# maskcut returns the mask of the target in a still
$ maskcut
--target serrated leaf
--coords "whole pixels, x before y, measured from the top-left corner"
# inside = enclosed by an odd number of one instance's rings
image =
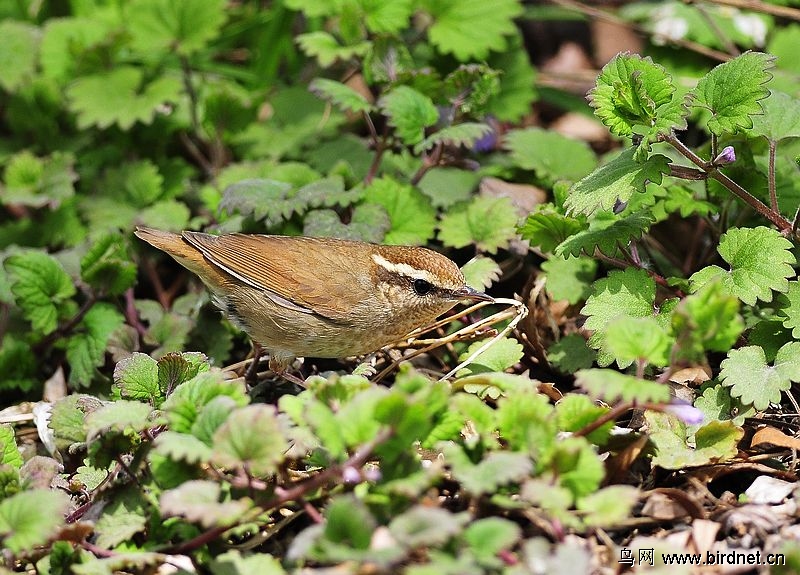
[[[26,392],[30,391],[40,380],[37,374],[39,367],[40,360],[33,351],[30,344],[26,341],[12,333],[6,333],[0,345],[0,371],[3,375],[3,385],[7,390],[16,389]]]
[[[0,501],[0,538],[4,547],[14,554],[20,553],[46,543],[48,539],[56,534],[64,522],[64,515],[68,509],[69,499],[64,492],[52,490],[37,489],[18,493]]]
[[[414,147],[414,153],[420,154],[431,149],[439,144],[457,147],[463,146],[471,149],[475,143],[483,137],[492,132],[492,128],[488,125],[483,123],[466,122],[457,125],[445,127],[435,132],[416,145]]]
[[[571,334],[550,346],[547,351],[547,359],[550,364],[563,373],[574,373],[579,370],[589,368],[593,363],[595,358],[595,354],[589,347],[584,337],[578,334]]]
[[[750,404],[746,405],[730,395],[730,389],[721,384],[711,384],[702,388],[702,395],[695,400],[694,404],[704,415],[704,421],[720,421],[731,420],[736,426],[742,426],[747,418],[757,415],[756,409]]]
[[[118,432],[132,432],[137,433],[155,424],[151,417],[153,410],[151,406],[135,401],[119,400],[103,406],[87,415],[85,421],[87,441],[91,441],[111,431]]]
[[[749,346],[729,351],[727,358],[721,362],[720,379],[725,386],[731,388],[731,395],[739,399],[745,404],[752,404],[758,410],[763,411],[772,403],[779,403],[782,391],[790,389],[792,382],[800,382],[800,342],[789,342],[779,349],[773,365],[769,366],[766,361],[764,350],[757,346]]]
[[[565,300],[573,305],[587,298],[591,289],[591,284],[595,277],[598,263],[593,259],[586,257],[571,257],[566,259],[559,257],[552,257],[542,263],[541,268],[545,273],[547,293],[555,300]]]
[[[462,513],[453,513],[439,507],[430,507],[422,505],[415,505],[410,509],[394,517],[389,525],[389,530],[398,543],[409,549],[420,547],[441,546],[461,532],[468,521],[468,514]]]
[[[0,37],[4,38],[0,46],[0,68],[3,72],[0,76],[0,86],[6,91],[12,93],[35,74],[38,55],[40,34],[37,28],[27,23],[8,19],[4,19],[0,24]]]
[[[316,59],[321,67],[326,68],[338,60],[345,61],[355,57],[365,56],[369,51],[371,47],[371,42],[362,42],[351,45],[341,45],[334,36],[326,32],[320,31],[307,33],[298,35],[296,40],[305,54]]]
[[[56,152],[46,158],[39,158],[27,151],[22,151],[11,157],[6,164],[4,175],[5,186],[0,186],[3,196],[3,203],[18,204],[36,207],[47,206],[55,210],[75,194],[74,183],[78,178],[74,168],[74,159],[71,154]]]
[[[675,99],[675,87],[670,76],[662,65],[654,63],[652,59],[626,53],[622,53],[613,58],[603,69],[589,95],[590,105],[595,108],[595,115],[617,136],[630,137],[637,133],[644,136],[634,156],[641,161],[646,159],[650,146],[661,135],[686,128],[687,107],[683,101]]]
[[[381,111],[387,116],[389,125],[395,128],[398,137],[407,145],[414,145],[422,142],[425,136],[425,128],[433,125],[437,122],[439,114],[431,99],[425,95],[410,87],[401,85],[382,96],[378,102]]]
[[[653,464],[666,469],[680,469],[728,460],[736,456],[738,443],[745,432],[730,421],[713,421],[698,429],[694,434],[694,445],[690,445],[691,434],[684,423],[677,418],[665,413],[646,411],[645,418],[650,429],[650,438],[656,447],[656,454],[653,458]]]
[[[369,113],[373,108],[372,104],[361,94],[343,83],[323,78],[316,78],[309,85],[309,90],[318,96],[328,101],[341,110],[356,113]]]
[[[470,364],[458,372],[457,377],[480,373],[493,372],[502,372],[520,361],[523,354],[523,346],[515,340],[510,338],[502,338],[496,341]],[[487,341],[481,340],[472,343],[459,357],[459,362],[464,361]]]
[[[12,467],[17,470],[22,466],[23,462],[22,456],[17,446],[15,438],[15,433],[13,427],[8,424],[0,424],[0,465],[7,465]]]
[[[584,326],[588,330],[594,331],[589,340],[590,347],[598,350],[598,364],[602,366],[609,365],[615,358],[606,345],[605,330],[610,322],[621,317],[654,317],[659,311],[655,305],[655,281],[643,270],[629,268],[623,271],[613,271],[606,277],[595,282],[593,294],[588,298],[580,314],[588,316]],[[631,362],[616,358],[618,364],[622,367],[627,367]]]
[[[235,500],[223,501],[221,485],[217,482],[205,480],[193,480],[184,483],[178,487],[164,492],[158,500],[163,516],[182,516],[189,522],[198,523],[206,528],[234,524],[252,505],[252,501],[246,497],[242,497]]]
[[[702,360],[707,350],[721,352],[726,352],[732,347],[744,329],[744,322],[739,314],[739,300],[728,294],[719,282],[711,282],[694,294],[683,299],[673,312],[672,323],[672,330],[679,343],[679,354],[691,360]]]
[[[376,204],[382,206],[388,215],[391,223],[391,228],[386,234],[384,242],[388,244],[409,245],[423,245],[433,237],[436,224],[436,212],[423,194],[411,186],[400,183],[388,177],[374,180],[364,193],[364,203],[369,204]]]
[[[464,275],[467,285],[472,286],[478,289],[484,289],[489,287],[494,283],[499,280],[502,274],[502,270],[494,259],[484,256],[477,256],[462,266],[461,270]]]
[[[85,442],[86,432],[84,426],[86,415],[102,407],[103,403],[95,397],[81,394],[71,394],[53,403],[49,427],[53,431],[58,449],[62,450],[67,448],[72,444]]]
[[[481,560],[485,561],[495,559],[499,553],[512,547],[520,540],[522,533],[521,528],[511,520],[500,517],[486,517],[473,522],[465,529],[462,537],[474,554]]]
[[[610,408],[595,404],[594,400],[585,395],[577,394],[567,394],[556,404],[555,409],[559,429],[564,431],[575,432],[580,430],[596,421],[608,412]],[[602,445],[607,442],[614,425],[614,421],[608,421],[587,435],[589,441],[597,445]]]
[[[453,477],[460,482],[466,491],[476,496],[486,493],[492,493],[500,486],[514,481],[519,482],[528,476],[533,470],[533,465],[528,454],[509,452],[491,452],[475,465],[471,462],[460,446],[454,443],[447,442],[442,449],[445,459],[452,469]]]
[[[307,213],[304,219],[303,235],[317,237],[330,237],[374,243],[382,243],[387,233],[391,228],[391,222],[387,213],[383,206],[376,204],[363,204],[355,207],[350,215],[349,222],[345,225],[336,211],[328,209],[314,210]]]
[[[248,398],[241,386],[225,380],[220,372],[202,372],[190,380],[178,386],[161,407],[166,413],[170,423],[170,430],[185,433],[192,433],[193,428],[205,406],[218,397],[223,396],[232,398],[239,407],[247,404]]]
[[[478,0],[425,0],[424,7],[433,17],[434,21],[428,31],[429,40],[440,52],[453,54],[458,61],[481,60],[486,58],[490,51],[502,52],[506,49],[507,43],[505,37],[513,34],[516,30],[513,20],[522,13],[522,8],[516,0],[499,0],[489,3]]]
[[[753,127],[752,115],[763,114],[763,109],[759,102],[769,96],[769,91],[765,85],[772,77],[770,71],[774,66],[774,56],[757,52],[746,52],[739,56],[714,68],[699,81],[694,91],[697,104],[707,107],[712,112],[712,117],[708,122],[708,129],[715,134],[734,133],[740,129],[749,129]]]
[[[576,384],[585,389],[591,397],[604,401],[609,404],[613,404],[619,401],[645,403],[667,403],[670,399],[670,391],[667,385],[634,377],[609,369],[586,369],[576,372]]]
[[[212,459],[215,464],[223,467],[234,468],[244,467],[253,475],[259,477],[267,476],[276,471],[278,464],[282,461],[287,447],[285,438],[279,425],[274,407],[262,404],[241,407],[232,413],[224,424],[218,428],[214,435]]]
[[[783,317],[783,326],[792,330],[792,334],[796,339],[800,339],[800,282],[794,281],[789,283],[789,288],[785,294],[779,294],[777,300],[778,307],[777,312],[778,316]]]
[[[753,127],[747,132],[752,136],[762,136],[771,142],[776,143],[784,139],[800,137],[800,100],[782,92],[773,92],[769,97],[759,102],[763,110],[763,114],[752,116]]]
[[[131,261],[122,238],[118,235],[107,234],[100,237],[90,248],[81,260],[81,278],[102,294],[119,295],[135,283],[137,271],[135,264]]]
[[[8,257],[4,264],[11,277],[11,289],[17,304],[22,310],[24,315],[32,324],[33,329],[45,335],[51,333],[56,329],[63,304],[76,293],[73,283],[59,262],[46,253],[33,251]]]
[[[81,17],[48,18],[44,23],[43,35],[40,47],[40,64],[45,77],[54,79],[60,83],[68,81],[77,76],[80,64],[76,55],[82,55],[89,51],[104,39],[112,24],[100,18]]]
[[[529,241],[532,247],[538,247],[544,252],[551,252],[560,244],[586,227],[580,220],[559,213],[552,204],[544,204],[537,207],[527,218],[524,224],[519,227],[519,232],[522,238]]]
[[[127,29],[131,35],[133,49],[145,52],[158,51],[174,51],[186,55],[203,49],[209,41],[215,38],[226,19],[226,0],[134,0],[128,7],[126,22]]]
[[[285,575],[286,571],[282,567],[280,562],[274,556],[264,553],[256,553],[247,555],[243,555],[239,550],[232,549],[215,557],[209,564],[209,567],[211,575],[244,575],[248,574],[269,575]]]
[[[497,401],[496,419],[501,438],[508,444],[509,448],[515,451],[524,451],[530,454],[538,461],[546,461],[556,441],[557,429],[556,421],[553,415],[553,408],[545,396],[537,393],[529,387],[520,387],[509,391]],[[466,382],[473,378],[465,378]],[[494,384],[501,383],[495,380]]]
[[[324,529],[324,537],[329,541],[355,549],[364,550],[368,549],[375,526],[375,520],[362,502],[351,495],[334,498],[325,510],[326,521]]]
[[[519,217],[509,198],[493,198],[479,196],[469,203],[457,206],[448,211],[442,219],[438,238],[447,246],[459,248],[474,244],[479,250],[494,254],[501,248],[507,247],[509,243],[516,235],[516,225]]]
[[[754,228],[734,228],[725,233],[720,240],[718,252],[730,266],[730,272],[716,266],[709,266],[693,274],[689,279],[692,291],[696,291],[712,280],[718,279],[727,292],[737,297],[749,305],[755,305],[757,300],[772,302],[773,291],[786,292],[790,286],[787,278],[795,275],[792,265],[796,260],[791,251],[792,243],[775,230],[764,227]]]
[[[635,192],[644,193],[647,183],[661,184],[663,174],[669,173],[669,158],[660,154],[653,155],[643,162],[638,162],[634,159],[635,149],[628,149],[618,155],[608,163],[597,169],[573,185],[564,204],[568,213],[584,214],[589,216],[600,210],[610,210],[618,202],[627,202]]]
[[[446,167],[436,167],[427,171],[417,186],[431,201],[432,205],[436,208],[448,208],[459,202],[469,200],[480,177],[477,173],[461,169]]]
[[[595,154],[585,142],[567,137],[555,132],[537,128],[508,131],[504,138],[504,148],[509,150],[512,161],[520,168],[535,171],[538,177],[548,182],[553,182],[558,179],[577,180],[585,176],[597,165]]]
[[[611,485],[578,500],[576,508],[586,514],[583,519],[585,525],[604,528],[612,527],[621,523],[630,517],[631,510],[638,500],[640,496],[639,490],[633,486],[625,485]]]
[[[145,509],[145,501],[141,493],[134,489],[128,488],[119,493],[102,509],[102,513],[96,523],[94,531],[96,535],[95,544],[104,549],[109,549],[129,540],[135,535],[145,530],[148,522],[147,513]]]
[[[154,442],[154,452],[169,458],[174,461],[183,461],[192,464],[206,462],[210,459],[212,451],[211,448],[198,438],[192,435],[170,431],[165,431],[158,435]]]
[[[621,317],[608,323],[605,332],[605,344],[612,355],[622,364],[631,363],[635,361],[643,361],[658,367],[664,367],[668,362],[672,341],[661,322],[652,317]]]
[[[516,123],[523,117],[530,112],[532,103],[536,100],[537,95],[536,86],[536,69],[531,64],[527,53],[523,48],[521,38],[513,35],[509,40],[509,49],[492,55],[489,60],[490,66],[494,69],[504,71],[499,79],[499,92],[490,99],[487,105],[487,111],[492,114],[500,121]]]
[[[158,383],[158,373],[157,362],[148,355],[135,351],[132,355],[119,361],[115,367],[113,376],[114,382],[118,389],[121,397],[137,400],[145,400],[155,405],[157,399],[161,394]]]
[[[632,240],[640,238],[649,228],[653,221],[650,215],[645,212],[638,212],[625,217],[621,217],[611,214],[598,214],[592,219],[589,229],[579,231],[566,239],[554,249],[554,255],[561,257],[578,256],[584,254],[593,257],[596,249],[611,258],[615,255],[620,246],[627,246]]]
[[[146,124],[152,123],[157,112],[164,103],[177,101],[181,98],[182,84],[178,78],[169,75],[158,77],[151,82],[143,84],[143,70],[130,66],[116,66],[111,71],[94,75],[80,77],[71,84],[67,90],[70,110],[78,115],[78,127],[84,129],[92,127],[107,128],[115,124],[124,130],[131,128],[137,121]]]
[[[123,325],[125,317],[112,306],[104,302],[95,304],[85,315],[81,321],[75,328],[74,334],[68,338],[66,350],[66,357],[70,364],[69,382],[73,387],[87,386],[91,383],[96,368],[104,363],[106,350],[110,338],[113,332]]]

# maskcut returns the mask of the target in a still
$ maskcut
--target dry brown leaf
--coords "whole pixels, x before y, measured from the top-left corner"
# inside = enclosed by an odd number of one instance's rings
[[[772,445],[796,450],[800,450],[800,439],[793,437],[787,435],[781,431],[773,427],[765,426],[756,431],[751,442],[751,447],[766,445]]]

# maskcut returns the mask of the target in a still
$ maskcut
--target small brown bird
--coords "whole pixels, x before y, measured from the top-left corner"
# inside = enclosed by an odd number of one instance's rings
[[[173,257],[176,261],[200,277],[212,293],[214,303],[258,344],[270,352],[270,369],[281,374],[296,357],[339,358],[367,353],[399,340],[414,329],[432,321],[462,300],[493,301],[491,297],[466,285],[463,274],[451,259],[423,247],[389,246],[327,238],[232,234],[218,236],[189,231],[179,234],[140,227],[135,232],[138,237]]]

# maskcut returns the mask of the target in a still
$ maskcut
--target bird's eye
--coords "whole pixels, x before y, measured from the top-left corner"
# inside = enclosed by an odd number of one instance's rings
[[[415,279],[413,283],[413,288],[416,294],[420,296],[423,296],[431,292],[434,286],[429,282],[423,279]]]

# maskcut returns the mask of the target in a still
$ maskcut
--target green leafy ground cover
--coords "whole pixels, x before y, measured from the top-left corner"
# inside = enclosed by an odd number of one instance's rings
[[[756,4],[750,12],[708,3],[632,3],[604,16],[645,35],[639,49],[600,63],[585,104],[530,62],[520,27],[598,15],[593,7],[453,0],[228,2],[221,0],[81,1],[0,6],[0,205],[0,387],[6,408],[0,415],[0,534],[3,573],[149,573],[167,564],[183,573],[398,572],[413,574],[598,572],[618,568],[621,548],[690,553],[753,551],[784,554],[783,572],[800,571],[800,530],[796,518],[798,406],[793,385],[800,382],[800,290],[797,277],[800,133],[800,11],[789,2]],[[438,379],[484,343],[462,340],[403,364],[378,384],[373,376],[393,361],[383,354],[369,370],[355,360],[305,363],[306,390],[270,380],[249,391],[225,366],[247,355],[247,340],[216,314],[202,289],[177,266],[132,238],[133,227],[314,235],[436,247],[459,261],[472,285],[525,302],[530,316],[470,365],[445,382]],[[602,123],[603,141],[567,137],[549,125],[553,109]]]

